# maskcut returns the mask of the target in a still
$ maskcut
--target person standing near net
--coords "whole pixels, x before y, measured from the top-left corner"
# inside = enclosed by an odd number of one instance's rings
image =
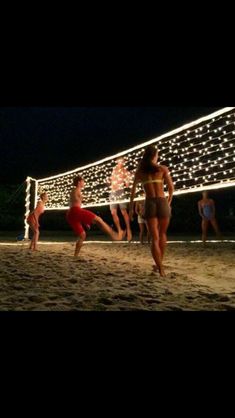
[[[86,238],[86,233],[84,228],[90,229],[91,225],[95,224],[104,232],[111,237],[112,240],[117,241],[122,240],[125,236],[126,231],[120,230],[117,234],[109,225],[104,222],[102,218],[96,215],[92,212],[88,210],[81,208],[83,198],[82,194],[82,190],[85,185],[84,179],[79,175],[74,178],[73,185],[74,187],[70,195],[70,208],[66,214],[66,218],[68,223],[78,237],[77,243],[76,243],[74,256],[78,256],[82,246]]]
[[[133,207],[137,184],[141,183],[144,189],[146,195],[145,206],[145,218],[147,222],[152,241],[151,244],[151,250],[152,256],[155,262],[154,270],[159,272],[161,277],[165,277],[165,273],[163,265],[163,260],[167,242],[167,230],[169,225],[171,214],[171,205],[174,191],[174,187],[172,179],[167,167],[158,164],[158,152],[154,145],[150,145],[146,149],[135,175],[134,182],[131,194],[130,207],[130,217],[133,221]],[[169,194],[168,198],[165,197],[164,188],[164,182],[167,185]]]
[[[26,220],[30,227],[33,232],[33,236],[29,249],[33,251],[37,251],[37,245],[39,237],[39,226],[40,228],[39,222],[39,218],[45,210],[45,206],[48,200],[48,196],[45,192],[40,195],[40,200],[37,205],[35,209],[30,213]]]
[[[125,222],[127,234],[127,240],[130,242],[132,239],[132,234],[129,215],[127,211],[127,203],[115,203],[115,201],[122,200],[125,194],[125,188],[129,187],[130,182],[131,178],[131,173],[125,168],[124,163],[124,158],[119,157],[116,161],[116,165],[113,169],[111,177],[108,179],[108,183],[111,185],[111,189],[110,200],[111,201],[110,208],[113,220],[119,234],[121,230],[120,220],[118,214],[118,206],[119,206],[123,217]]]
[[[147,239],[149,244],[150,242],[150,237],[148,225],[144,215],[144,201],[137,201],[135,205],[135,213],[137,214],[138,218],[138,223],[140,232],[139,237],[140,243],[143,244],[144,244],[144,235],[145,229],[146,227],[147,233]]]
[[[202,192],[202,198],[198,203],[198,208],[200,217],[201,215],[202,221],[202,239],[204,246],[207,240],[207,235],[209,224],[211,224],[216,234],[217,238],[221,238],[221,234],[219,229],[215,215],[215,205],[214,200],[209,198],[209,195],[207,191]]]

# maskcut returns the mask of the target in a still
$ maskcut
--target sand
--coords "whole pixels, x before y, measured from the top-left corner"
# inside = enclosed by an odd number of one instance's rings
[[[161,278],[151,270],[153,264],[148,245],[124,244],[116,243],[88,244],[83,247],[80,256],[76,259],[72,256],[74,249],[74,243],[64,243],[45,245],[39,245],[39,251],[34,253],[28,251],[27,245],[20,243],[16,246],[0,245],[0,311],[7,311],[46,311],[92,310],[99,311],[138,311],[142,310],[153,311],[220,311],[235,310],[235,243],[208,243],[205,250],[201,244],[174,244],[168,246],[165,262],[167,277]]]

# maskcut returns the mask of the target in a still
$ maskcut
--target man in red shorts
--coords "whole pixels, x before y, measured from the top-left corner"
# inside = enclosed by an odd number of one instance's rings
[[[66,215],[67,221],[75,233],[78,237],[75,249],[75,256],[78,256],[79,253],[84,241],[86,238],[86,234],[84,228],[84,226],[88,228],[93,224],[97,224],[98,227],[104,232],[111,237],[112,240],[117,241],[122,240],[127,232],[122,230],[117,233],[107,224],[103,221],[101,217],[97,216],[92,212],[88,210],[81,208],[82,202],[82,190],[84,187],[84,181],[82,177],[78,175],[73,182],[74,187],[71,193],[70,198],[70,208]]]

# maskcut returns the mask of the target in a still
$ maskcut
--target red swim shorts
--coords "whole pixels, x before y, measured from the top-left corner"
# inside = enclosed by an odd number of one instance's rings
[[[90,227],[92,223],[96,216],[93,212],[83,209],[77,206],[74,206],[67,212],[66,217],[68,223],[71,227],[75,233],[77,235],[81,235],[84,231],[84,229],[82,225],[88,226]]]

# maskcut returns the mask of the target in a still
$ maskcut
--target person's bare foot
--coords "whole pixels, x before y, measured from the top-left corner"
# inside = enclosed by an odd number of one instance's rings
[[[127,240],[130,242],[132,239],[132,234],[131,230],[128,230],[127,233]]]
[[[162,267],[159,267],[156,265],[153,266],[153,271],[159,273],[160,275],[160,277],[166,277],[166,273],[165,273],[163,265]]]
[[[166,274],[164,270],[163,265],[160,269],[159,267],[159,272],[161,277],[166,277]]]
[[[76,248],[74,253],[74,257],[78,257],[80,255],[81,247],[80,248]]]
[[[126,230],[120,230],[117,234],[117,240],[120,241],[121,241],[125,238],[126,234]]]
[[[120,241],[122,238],[122,230],[121,230],[117,232],[113,231],[111,235],[110,233],[110,235],[113,241]]]

